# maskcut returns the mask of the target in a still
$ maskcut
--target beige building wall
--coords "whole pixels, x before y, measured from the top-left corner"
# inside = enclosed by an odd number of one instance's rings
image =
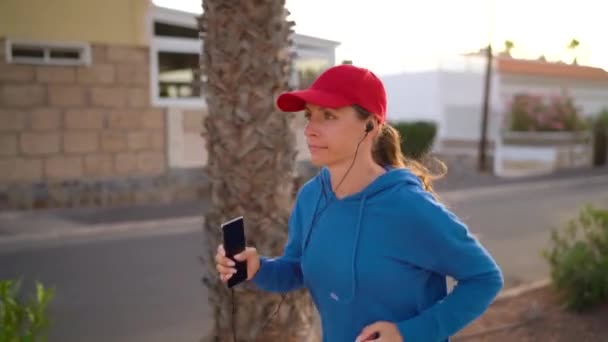
[[[0,210],[32,208],[110,205],[126,205],[198,199],[206,192],[207,181],[201,169],[207,162],[207,146],[201,135],[203,117],[207,114],[201,98],[173,98],[159,95],[160,53],[197,55],[201,48],[197,38],[175,37],[153,32],[154,23],[176,25],[181,28],[196,29],[194,14],[154,7],[150,0],[111,0],[100,2],[73,0],[0,0]],[[322,59],[333,65],[336,42],[296,34],[295,41],[302,60]],[[303,136],[303,125],[299,125],[297,131],[299,151],[298,160],[308,159]],[[187,70],[189,61],[185,65],[170,66]],[[16,44],[12,54],[7,53],[12,44]]]
[[[6,64],[4,56],[4,45],[2,41],[0,53],[0,185],[6,187],[39,183],[50,185],[66,181],[75,181],[161,175],[167,171],[165,110],[150,106],[148,62],[149,53],[147,48],[94,44],[92,48],[92,64],[88,66],[73,66]],[[13,187],[8,192],[8,197],[22,195],[23,188]],[[21,199],[9,199],[3,206],[20,206]]]
[[[170,168],[197,168],[204,167],[207,163],[207,144],[205,140],[201,135],[203,128],[203,120],[207,113],[207,109],[203,108],[199,110],[189,109],[172,108],[167,111],[168,129],[168,156]],[[306,141],[304,135],[304,129],[305,121],[303,115],[296,115],[295,123],[295,132],[298,152],[297,161],[306,161],[310,159],[310,154],[306,145]]]
[[[199,110],[193,109],[171,108],[167,112],[168,124],[168,149],[169,165],[174,168],[200,168],[207,164],[207,150],[205,141],[201,135],[203,128],[202,121],[207,112],[205,108]]]
[[[135,46],[144,46],[148,44],[149,37],[147,22],[152,0],[105,0],[101,1],[69,0],[2,0],[0,4],[0,37],[10,37],[14,39],[24,39],[28,40],[70,42],[74,41]]]

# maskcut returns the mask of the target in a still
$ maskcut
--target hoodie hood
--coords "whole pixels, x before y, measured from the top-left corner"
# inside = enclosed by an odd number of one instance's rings
[[[339,200],[343,200],[350,201],[368,199],[378,195],[384,191],[391,188],[396,185],[418,186],[422,188],[422,184],[419,178],[409,170],[405,168],[385,167],[386,172],[378,177],[362,190],[356,193],[347,196]],[[329,170],[324,167],[320,172],[319,179],[321,183],[322,190],[328,197],[329,201],[338,200],[333,191],[331,183],[331,176]]]
[[[260,289],[281,293],[306,288],[311,296],[320,315],[324,341],[354,341],[363,328],[373,322],[380,320],[394,322],[405,341],[447,341],[460,329],[484,311],[503,285],[501,272],[496,263],[459,218],[423,189],[421,181],[408,169],[387,168],[387,172],[380,176],[359,192],[337,200],[331,190],[328,170],[322,170],[299,189],[295,204],[289,219],[289,236],[282,256],[274,258],[260,257],[260,267],[253,280]],[[448,292],[447,275],[458,281],[458,290]]]
[[[356,283],[355,270],[359,246],[359,239],[367,201],[374,198],[388,195],[389,190],[402,186],[423,187],[419,178],[406,168],[385,167],[386,172],[378,177],[362,190],[358,192],[344,197],[340,199],[336,197],[331,185],[331,177],[328,168],[322,168],[317,178],[320,188],[314,207],[313,214],[307,229],[304,230],[304,237],[302,241],[302,250],[306,251],[312,234],[314,234],[319,219],[328,207],[338,203],[350,202],[358,202],[356,213],[350,215],[356,215],[356,223],[354,229],[354,241],[350,252],[350,260],[347,265],[350,269],[350,278],[349,276],[350,290],[347,296],[339,299],[337,293],[335,300],[343,304],[349,304],[354,299],[356,292]]]

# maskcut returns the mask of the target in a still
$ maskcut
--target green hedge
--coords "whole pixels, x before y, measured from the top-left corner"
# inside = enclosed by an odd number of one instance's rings
[[[604,130],[608,129],[608,108],[603,108],[598,114],[593,117],[592,118],[592,122],[591,126],[596,129],[603,130]]]
[[[590,119],[590,123],[594,135],[593,140],[594,144],[593,151],[593,166],[601,166],[605,165],[607,161],[608,149],[608,108],[604,108],[600,113]]]
[[[390,124],[400,133],[401,139],[401,148],[405,156],[419,161],[429,150],[433,144],[437,133],[437,126],[434,122],[426,121],[413,121],[411,122],[395,122]]]

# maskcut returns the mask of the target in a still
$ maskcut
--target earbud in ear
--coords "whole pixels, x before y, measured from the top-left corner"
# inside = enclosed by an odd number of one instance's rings
[[[370,121],[368,121],[365,128],[365,132],[368,133],[372,131],[374,127],[373,123]]]

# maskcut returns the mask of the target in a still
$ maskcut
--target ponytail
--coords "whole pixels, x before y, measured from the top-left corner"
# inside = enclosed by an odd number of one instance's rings
[[[401,150],[401,140],[398,130],[387,124],[382,124],[380,132],[374,143],[372,150],[372,155],[375,162],[384,166],[390,166],[398,168],[402,168],[406,166],[406,162]]]
[[[421,181],[425,190],[434,193],[432,182],[441,177],[431,173],[427,167],[420,162],[410,158],[405,157],[401,149],[401,138],[399,132],[393,127],[387,123],[382,125],[381,130],[374,144],[372,151],[372,155],[375,162],[384,166],[391,166],[397,168],[407,168],[418,177]],[[445,164],[439,162],[443,167],[445,170]]]
[[[372,156],[375,162],[383,166],[390,166],[396,168],[407,168],[420,179],[425,190],[430,192],[434,195],[436,195],[433,188],[433,181],[443,176],[446,172],[447,168],[444,163],[434,158],[440,165],[443,171],[440,175],[433,174],[423,163],[411,158],[405,157],[401,148],[401,137],[398,130],[387,123],[381,125],[381,130],[374,143],[372,150]],[[362,119],[367,119],[372,115],[361,107],[355,105],[354,108]]]

